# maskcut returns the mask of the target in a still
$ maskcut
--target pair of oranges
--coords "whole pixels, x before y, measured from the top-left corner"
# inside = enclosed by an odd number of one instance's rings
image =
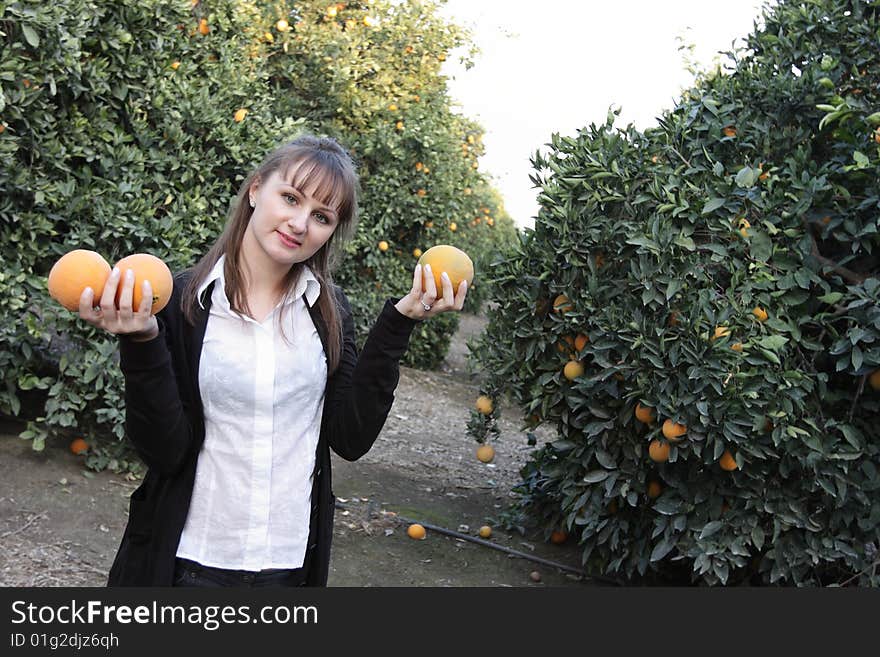
[[[85,249],[74,249],[63,256],[53,265],[48,278],[48,288],[50,296],[70,311],[78,311],[81,294],[88,286],[93,290],[95,302],[99,299],[111,272],[111,265],[97,252]],[[124,274],[129,269],[133,270],[135,277],[132,303],[135,311],[141,306],[143,280],[149,280],[152,290],[153,298],[151,310],[152,315],[158,312],[170,301],[173,284],[172,272],[162,260],[150,254],[138,253],[123,258],[116,263],[116,267]],[[120,303],[121,285],[116,293],[116,305]]]

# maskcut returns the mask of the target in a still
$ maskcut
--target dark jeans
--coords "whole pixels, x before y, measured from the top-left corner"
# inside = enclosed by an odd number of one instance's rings
[[[305,586],[308,569],[308,552],[307,559],[302,568],[292,569],[275,569],[259,571],[230,570],[205,566],[187,559],[177,558],[175,564],[174,587],[288,587]]]

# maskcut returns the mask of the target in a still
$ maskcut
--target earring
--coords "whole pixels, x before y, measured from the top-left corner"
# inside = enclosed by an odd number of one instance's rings
[[[251,208],[255,208],[255,202],[253,198],[250,198],[249,202]]]

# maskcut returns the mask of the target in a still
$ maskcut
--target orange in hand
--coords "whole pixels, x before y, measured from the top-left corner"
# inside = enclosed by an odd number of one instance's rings
[[[125,257],[116,263],[123,281],[128,269],[132,269],[135,276],[132,303],[132,307],[135,312],[139,309],[143,293],[143,281],[149,280],[152,290],[153,298],[151,314],[156,314],[169,302],[173,288],[173,279],[171,271],[163,261],[155,256],[145,253],[139,253]],[[121,297],[122,285],[117,288],[116,299],[116,305],[119,306]]]
[[[98,299],[102,292],[111,272],[110,266],[102,256],[94,251],[83,249],[77,249],[67,253],[58,260],[50,271],[48,278],[48,289],[50,296],[67,309],[73,311],[77,311],[79,307],[79,300],[86,287],[91,287],[94,293],[94,298]]]
[[[457,293],[461,282],[466,281],[469,290],[474,278],[474,266],[470,257],[462,250],[450,245],[437,245],[430,248],[421,255],[418,262],[424,269],[425,265],[430,265],[433,275],[438,298],[443,297],[442,273],[446,272],[452,284],[453,296]],[[427,276],[423,270],[422,290],[427,290]]]

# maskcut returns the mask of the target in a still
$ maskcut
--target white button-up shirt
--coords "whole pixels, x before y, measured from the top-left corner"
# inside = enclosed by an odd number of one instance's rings
[[[303,565],[308,541],[312,482],[327,376],[326,359],[319,336],[303,300],[303,293],[312,306],[320,294],[320,283],[306,267],[285,307],[281,303],[261,322],[234,314],[225,295],[222,257],[199,289],[199,297],[211,281],[216,281],[199,366],[199,387],[204,409],[205,440],[199,455],[191,503],[176,555],[218,568],[256,571],[272,568],[297,568]],[[278,315],[283,309],[284,334],[279,330]]]

